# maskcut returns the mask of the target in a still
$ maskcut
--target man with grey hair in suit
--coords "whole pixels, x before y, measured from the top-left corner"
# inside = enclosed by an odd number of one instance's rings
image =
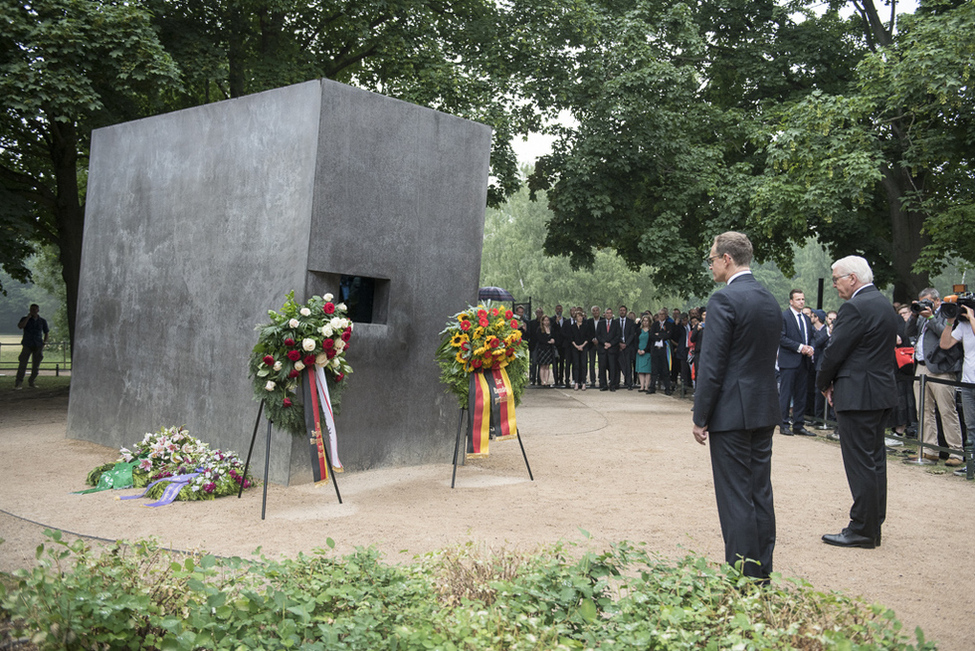
[[[840,297],[846,301],[840,309],[817,376],[817,386],[836,411],[843,463],[853,498],[849,524],[840,533],[823,535],[823,541],[830,545],[871,549],[880,545],[882,525],[886,517],[887,489],[885,431],[888,420],[897,403],[895,346],[899,318],[890,302],[873,284],[873,275],[867,260],[858,256],[847,256],[832,264],[832,282]]]
[[[725,561],[733,566],[740,562],[743,574],[764,581],[769,579],[775,542],[775,523],[771,478],[771,453],[773,429],[780,419],[778,393],[775,376],[775,361],[782,321],[778,303],[769,291],[754,279],[749,267],[752,257],[752,245],[743,233],[727,232],[715,237],[707,261],[714,280],[727,285],[712,295],[707,305],[707,336],[703,339],[694,397],[693,432],[696,441],[704,446],[710,439],[710,453],[718,513],[725,545]]]

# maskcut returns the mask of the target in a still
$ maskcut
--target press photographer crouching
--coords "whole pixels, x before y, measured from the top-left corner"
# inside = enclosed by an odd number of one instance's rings
[[[941,304],[940,293],[934,288],[926,288],[919,293],[918,301],[911,305],[912,315],[908,321],[906,331],[907,336],[916,338],[915,353],[917,378],[926,375],[931,379],[956,381],[962,368],[962,351],[955,348],[944,349],[940,345],[942,335],[946,327],[947,320],[938,308]],[[961,429],[955,402],[955,388],[949,385],[926,381],[925,386],[923,414],[917,414],[923,429],[923,441],[926,446],[938,446],[938,428],[936,412],[940,414],[943,433],[946,445],[951,451],[950,456],[945,462],[945,466],[956,467],[963,465],[963,455]],[[940,460],[937,450],[923,451],[924,458],[936,462]],[[917,403],[919,409],[922,402],[918,394]],[[915,390],[920,391],[920,379]]]
[[[941,306],[940,312],[944,315],[948,326],[942,332],[940,340],[940,349],[949,350],[961,343],[964,355],[962,369],[962,382],[975,385],[975,298],[970,292],[956,297],[949,296]],[[975,445],[975,387],[960,387],[960,393],[969,446]],[[966,469],[955,470],[956,475],[966,475]]]

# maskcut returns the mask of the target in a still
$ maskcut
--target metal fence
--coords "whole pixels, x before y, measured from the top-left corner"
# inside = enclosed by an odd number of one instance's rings
[[[55,375],[71,371],[71,350],[69,342],[49,342],[44,346],[43,359],[40,365],[40,371],[54,371]],[[9,371],[17,371],[19,363],[19,357],[23,346],[19,343],[0,343],[0,370]],[[30,368],[30,362],[28,362],[28,373]]]

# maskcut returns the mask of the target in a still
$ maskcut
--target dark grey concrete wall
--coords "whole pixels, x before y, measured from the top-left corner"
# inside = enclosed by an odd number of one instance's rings
[[[342,462],[351,470],[449,459],[456,406],[443,392],[432,357],[446,316],[464,306],[475,295],[479,269],[490,138],[490,128],[332,82],[317,81],[95,131],[93,138],[68,436],[118,447],[164,425],[183,424],[214,447],[246,453],[256,414],[245,364],[256,339],[253,328],[294,289],[298,298],[334,290],[337,274],[361,275],[388,280],[381,324],[357,324],[348,358],[354,368],[337,424]],[[301,483],[312,479],[306,441],[274,432],[271,459],[271,481]],[[262,468],[265,424],[252,462]]]

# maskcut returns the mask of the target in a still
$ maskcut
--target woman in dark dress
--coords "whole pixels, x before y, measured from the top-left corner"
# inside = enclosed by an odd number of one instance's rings
[[[543,316],[536,334],[535,351],[537,356],[539,372],[539,381],[542,386],[554,387],[554,378],[552,370],[552,365],[557,359],[557,352],[555,344],[555,340],[549,316]]]
[[[585,362],[588,358],[588,352],[594,333],[590,332],[585,320],[585,314],[579,309],[574,315],[574,321],[569,327],[570,353],[572,357],[573,386],[574,390],[586,389],[585,377],[586,375]]]

